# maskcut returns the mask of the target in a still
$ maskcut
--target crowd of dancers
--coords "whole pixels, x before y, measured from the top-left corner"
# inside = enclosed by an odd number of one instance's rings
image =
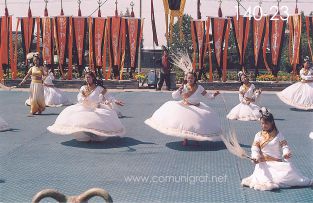
[[[53,124],[47,128],[51,133],[63,135],[73,135],[78,141],[105,141],[108,137],[122,136],[127,132],[119,118],[121,114],[118,106],[124,106],[123,102],[114,98],[103,85],[102,81],[97,79],[93,72],[86,70],[85,77],[85,85],[80,88],[76,104],[72,105],[63,92],[55,87],[52,82],[54,78],[53,71],[40,66],[40,55],[36,52],[27,57],[33,59],[33,65],[19,85],[22,85],[31,75],[30,95],[25,103],[30,106],[30,116],[43,113],[46,106],[55,107],[68,105],[58,116]],[[274,116],[266,108],[259,106],[259,101],[262,91],[249,81],[245,73],[240,72],[239,77],[242,84],[239,89],[239,104],[232,108],[226,117],[232,120],[251,121],[260,120],[261,130],[256,133],[251,149],[252,152],[250,158],[256,166],[252,175],[242,180],[242,185],[259,190],[268,190],[298,186],[313,186],[313,180],[302,175],[294,166],[290,160],[292,155],[285,138],[275,125]],[[150,127],[164,134],[181,138],[184,146],[188,144],[188,140],[217,142],[222,140],[223,131],[218,119],[218,114],[210,107],[202,102],[203,99],[214,99],[221,92],[208,93],[201,85],[197,84],[196,77],[193,71],[192,64],[188,56],[181,54],[172,62],[185,72],[185,80],[183,85],[171,94],[175,101],[167,101],[144,122]],[[313,69],[310,62],[307,58],[300,72],[301,81],[290,86],[277,94],[283,102],[298,109],[309,110],[313,109]],[[10,130],[9,124],[0,117],[0,131]],[[11,89],[2,84],[0,88]],[[313,139],[312,132],[309,136]]]

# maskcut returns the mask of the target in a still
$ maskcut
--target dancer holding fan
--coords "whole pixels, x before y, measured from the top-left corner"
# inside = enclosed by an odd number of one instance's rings
[[[292,156],[291,152],[285,139],[281,132],[279,132],[275,124],[273,115],[264,107],[260,110],[261,116],[260,122],[262,130],[255,135],[255,138],[251,148],[251,158],[246,153],[240,146],[234,133],[229,140],[225,139],[222,135],[222,138],[230,152],[242,158],[247,158],[253,161],[256,165],[252,175],[243,179],[241,184],[257,190],[271,190],[281,188],[287,188],[297,186],[304,187],[313,185],[313,180],[302,175],[289,160]]]
[[[222,131],[220,125],[217,113],[210,107],[199,101],[204,98],[213,99],[220,93],[217,91],[213,94],[209,94],[202,86],[197,84],[195,75],[193,71],[192,64],[188,55],[189,54],[179,54],[173,57],[174,64],[180,68],[185,72],[186,82],[176,91],[171,94],[174,99],[183,99],[180,101],[169,101],[164,104],[157,110],[153,113],[152,117],[146,120],[145,123],[151,127],[167,135],[183,138],[184,140],[183,145],[187,145],[187,139],[199,141],[220,141],[220,135]]]

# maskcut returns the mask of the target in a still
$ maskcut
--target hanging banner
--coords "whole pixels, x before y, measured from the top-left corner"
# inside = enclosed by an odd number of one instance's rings
[[[267,61],[267,51],[269,38],[270,26],[270,18],[271,17],[267,16],[265,22],[265,35],[263,43],[263,58],[265,66],[268,72],[272,72]]]
[[[155,20],[154,9],[153,0],[151,0],[151,21],[152,29],[153,37],[153,41],[156,46],[158,46],[158,39],[156,29]]]
[[[140,45],[142,33],[142,25],[143,23],[141,19],[133,18],[127,18],[127,22],[126,27],[127,27],[126,32],[127,30],[128,41],[130,50],[130,65],[133,70],[136,67],[137,63],[138,50]]]
[[[279,69],[279,65],[282,49],[284,37],[285,25],[286,25],[285,21],[281,19],[281,16],[275,16],[273,20],[270,20],[270,35],[269,33],[270,39],[270,48],[272,60],[272,69],[273,75],[277,76],[275,75],[278,73]]]
[[[228,44],[229,43],[225,41],[228,39],[229,34],[229,30],[230,29],[226,30],[229,23],[228,19],[222,18],[211,18],[212,22],[212,28],[213,40],[215,56],[217,63],[219,74],[221,74],[224,66],[223,63],[227,63],[227,58],[223,58],[225,57],[224,50],[228,51],[227,50],[226,43]]]
[[[305,17],[306,25],[306,31],[308,42],[308,46],[310,54],[311,60],[313,59],[312,47],[311,42],[312,38],[310,34],[310,29],[312,28],[311,25],[312,27],[313,17],[311,16],[307,16]]]
[[[210,34],[209,29],[210,31],[211,20],[209,16],[206,22],[206,30],[207,28],[206,35],[206,49],[205,54],[207,50],[208,54],[209,70],[209,82],[212,82],[213,80],[213,73],[212,60],[212,56],[211,43]]]
[[[12,17],[10,16],[2,16],[0,20],[1,20],[1,27],[0,25],[1,31],[1,37],[0,41],[1,45],[1,61],[0,66],[2,66],[2,64],[8,65],[9,63],[9,42],[10,26],[12,22]]]
[[[264,40],[265,32],[265,26],[266,18],[264,17],[258,17],[258,19],[253,19],[253,39],[254,57],[254,64],[256,68],[257,68],[259,60],[261,54],[260,50]]]
[[[26,56],[30,51],[31,53],[31,46],[33,38],[33,34],[35,25],[34,22],[34,18],[30,17],[25,17],[21,18],[21,25],[22,41],[22,45],[25,55]],[[26,59],[26,63],[27,65],[27,61]]]
[[[251,23],[248,17],[244,17],[240,15],[231,18],[232,20],[232,25],[234,29],[235,40],[237,49],[239,54],[239,62],[242,67],[245,63],[245,53],[248,42],[249,35],[250,31],[250,25]]]
[[[194,58],[195,61],[198,58],[198,68],[199,70],[203,68],[204,59],[205,49],[205,21],[197,20],[193,20],[191,21],[191,25],[192,39],[195,41],[193,42],[194,56],[198,55],[197,56],[199,57],[195,57]],[[195,53],[197,52],[198,54]]]
[[[120,50],[121,60],[119,72],[119,78],[116,77],[116,79],[120,79],[121,80],[123,79],[123,75],[125,60],[126,44],[126,27],[127,23],[125,18],[122,18],[121,27],[121,33],[120,37],[121,37],[120,39],[121,43]]]
[[[300,57],[300,46],[301,38],[302,24],[301,15],[292,15],[294,16],[290,16],[288,20],[289,28],[289,56],[290,62],[293,68],[293,71],[295,74],[296,70],[296,65],[300,63],[299,59]]]
[[[103,63],[103,60],[106,60],[101,58],[103,58],[104,41],[104,37],[106,24],[106,20],[107,19],[98,17],[93,19],[93,41],[94,59],[95,65],[98,67],[102,67]]]
[[[121,34],[121,17],[117,17],[113,16],[115,17],[109,17],[108,20],[108,26],[109,30],[108,34],[109,40],[109,53],[112,63],[112,65],[120,65],[120,52],[121,42],[120,38]]]
[[[85,40],[86,22],[86,18],[82,17],[73,17],[74,37],[75,45],[77,53],[78,63],[78,65],[83,65],[84,63],[85,42]]]
[[[42,53],[43,61],[47,61],[45,62],[50,65],[53,64],[53,27],[52,25],[53,19],[49,17],[44,17],[41,19],[42,37]]]
[[[54,23],[55,37],[55,41],[58,58],[58,62],[62,67],[66,62],[66,53],[68,37],[69,29],[69,18],[64,16],[59,16],[54,18]]]
[[[72,52],[73,48],[73,22],[72,17],[69,17],[69,24],[68,41],[68,73],[67,75],[69,80],[73,79],[72,78],[72,74],[73,70],[72,61],[73,56]]]

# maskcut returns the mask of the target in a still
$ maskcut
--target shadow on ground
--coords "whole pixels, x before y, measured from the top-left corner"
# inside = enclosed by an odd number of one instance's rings
[[[105,149],[118,148],[134,146],[142,144],[154,144],[156,143],[149,142],[145,142],[128,137],[118,138],[119,137],[116,137],[112,138],[108,138],[107,140],[100,142],[84,142],[78,141],[74,139],[69,141],[64,142],[60,143],[65,146],[80,148],[93,149]]]
[[[171,142],[166,144],[166,148],[167,147],[174,150],[181,151],[214,151],[225,150],[227,149],[223,142],[222,141],[218,142],[210,142],[206,141],[202,142],[188,141],[188,145],[187,146],[183,146],[182,143],[182,141],[177,141],[179,142]],[[241,147],[245,148],[249,148],[252,146],[241,144]]]

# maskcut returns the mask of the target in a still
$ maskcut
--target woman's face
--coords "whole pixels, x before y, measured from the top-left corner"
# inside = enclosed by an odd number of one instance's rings
[[[304,63],[304,68],[307,69],[309,68],[309,62],[308,61]]]
[[[261,127],[263,131],[269,131],[273,128],[273,124],[271,122],[267,121],[266,121],[263,119],[261,119]]]
[[[247,76],[246,75],[242,75],[244,76],[241,76],[241,81],[245,84],[249,83],[249,80]]]
[[[88,74],[86,74],[85,79],[86,83],[90,85],[93,84],[93,80],[92,76],[91,76]]]
[[[195,79],[193,74],[188,73],[186,79],[188,84],[190,85],[194,84]]]
[[[37,57],[33,57],[33,63],[36,65],[40,64],[39,63],[39,59]]]

